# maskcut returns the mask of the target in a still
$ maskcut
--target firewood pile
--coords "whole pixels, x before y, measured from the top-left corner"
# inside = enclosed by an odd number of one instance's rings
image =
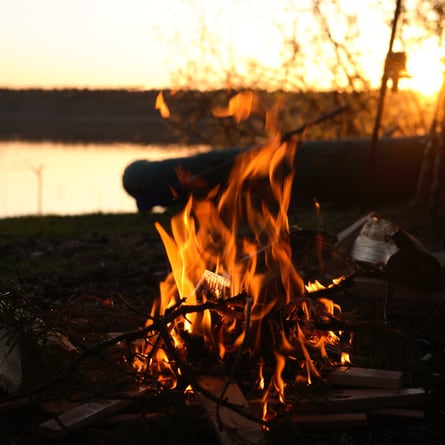
[[[154,311],[150,314],[124,301],[109,307],[89,305],[36,307],[15,289],[3,290],[1,296],[2,323],[0,381],[2,392],[0,403],[1,443],[37,444],[42,443],[133,443],[147,440],[151,443],[221,443],[225,444],[326,443],[443,443],[445,402],[445,338],[442,324],[445,313],[442,259],[427,251],[418,240],[393,222],[368,214],[335,236],[321,230],[307,231],[296,227],[287,235],[295,263],[305,283],[318,283],[319,287],[308,289],[298,299],[271,311],[259,330],[250,293],[243,291],[233,296],[226,293],[231,281],[209,271],[200,284],[199,290],[206,298],[194,305],[182,299],[162,313]],[[226,318],[236,327],[224,335],[242,339],[235,349],[230,341],[223,357],[219,347],[206,341],[205,336],[179,329],[181,339],[174,338],[171,326],[182,326],[191,315],[211,318],[211,332],[217,337]],[[124,318],[137,329],[118,332],[112,330],[113,321]],[[261,354],[257,354],[250,339],[262,331]],[[309,320],[299,313],[306,305],[313,316]],[[96,332],[91,319],[101,320],[102,332]],[[331,300],[333,311],[326,311],[326,300]]]

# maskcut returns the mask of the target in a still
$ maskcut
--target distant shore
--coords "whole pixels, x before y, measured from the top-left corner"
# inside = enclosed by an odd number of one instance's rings
[[[91,90],[0,90],[0,140],[27,140],[36,141],[49,140],[63,142],[129,142],[145,144],[150,143],[167,144],[177,142],[177,136],[173,134],[168,124],[154,107],[157,91]]]
[[[0,88],[0,140],[54,141],[58,142],[107,143],[172,144],[208,144],[223,146],[246,142],[242,139],[243,131],[236,134],[227,131],[227,127],[211,114],[212,104],[219,100],[225,105],[227,101],[227,91],[220,95],[218,91],[207,92],[187,90],[172,94],[164,92],[168,97],[168,106],[172,112],[171,118],[163,118],[155,105],[159,90],[138,90],[110,89],[106,90],[74,89],[29,89],[17,90]],[[230,141],[226,137],[229,132],[231,136]]]
[[[162,118],[155,105],[159,90],[124,90],[58,89],[54,90],[34,89],[13,90],[0,88],[0,140],[17,140],[70,142],[164,144],[180,143],[185,144],[209,144],[222,147],[244,145],[256,142],[255,137],[262,137],[261,113],[253,118],[238,122],[230,117],[216,119],[212,114],[212,107],[227,107],[229,99],[237,92],[228,90],[206,91],[182,90],[178,92],[164,92],[172,114],[169,119]],[[377,92],[370,91],[358,93],[320,92],[303,92],[291,93],[258,91],[261,106],[276,101],[276,93],[286,94],[286,107],[280,115],[280,123],[283,133],[297,129],[339,108],[346,110],[335,117],[322,120],[316,125],[310,125],[310,131],[305,134],[305,138],[313,140],[370,137],[373,128]],[[424,134],[428,130],[432,110],[424,107],[419,101],[413,109],[414,97],[408,92],[399,91],[392,101],[388,99],[381,125],[382,132],[406,136]]]

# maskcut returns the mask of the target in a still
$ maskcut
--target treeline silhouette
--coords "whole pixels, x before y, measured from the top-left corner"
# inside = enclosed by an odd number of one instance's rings
[[[95,89],[0,89],[0,140],[46,140],[66,142],[129,142],[145,144],[154,143],[206,143],[218,146],[226,146],[256,142],[259,138],[264,137],[262,116],[258,114],[240,123],[231,118],[214,118],[210,110],[215,106],[224,107],[237,92],[224,90],[206,91],[185,90],[164,92],[164,97],[172,112],[170,119],[163,119],[154,107],[159,90]],[[281,124],[284,133],[300,127],[340,107],[347,110],[330,119],[323,120],[306,131],[304,137],[311,140],[366,137],[371,134],[378,92],[372,91],[359,93],[319,92],[313,91],[293,93],[257,91],[263,104],[270,104],[279,96],[284,97]],[[400,91],[387,97],[382,127],[383,132],[408,136],[423,134],[427,131],[432,114],[431,106],[427,107],[418,96],[410,92]]]

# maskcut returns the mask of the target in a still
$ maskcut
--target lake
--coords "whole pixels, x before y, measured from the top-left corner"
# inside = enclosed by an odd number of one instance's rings
[[[42,142],[3,141],[0,144],[0,176],[1,180],[0,197],[0,218],[33,215],[76,215],[94,213],[129,213],[137,211],[134,199],[126,193],[122,186],[122,174],[126,166],[136,159],[159,160],[176,157],[184,157],[211,150],[209,146],[157,145],[117,144],[86,144]]]

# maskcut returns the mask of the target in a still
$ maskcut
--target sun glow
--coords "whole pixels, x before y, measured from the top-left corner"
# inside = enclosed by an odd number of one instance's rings
[[[408,50],[407,65],[407,71],[410,77],[402,79],[400,83],[402,89],[410,89],[419,93],[428,98],[435,96],[440,90],[443,78],[444,70],[444,59],[445,53],[432,39],[411,53]]]
[[[23,14],[20,2],[5,2],[4,16],[9,17],[0,30],[0,52],[3,62],[0,74],[0,86],[8,88],[41,87],[46,88],[170,88],[195,87],[200,89],[245,86],[273,89],[309,89],[328,90],[350,87],[350,79],[357,73],[372,87],[378,87],[389,38],[389,24],[393,13],[393,2],[353,2],[349,0],[311,2],[307,0],[283,0],[250,2],[187,0],[160,3],[153,0],[134,0],[131,7],[116,0],[91,2],[84,0],[71,3],[53,0],[27,3],[27,14]],[[407,47],[409,79],[402,79],[401,88],[409,88],[427,95],[435,94],[440,87],[442,70],[436,35],[413,48],[411,42],[425,37],[428,30],[417,17],[417,2],[406,2],[405,8],[414,18],[399,27],[397,43]],[[362,83],[358,82],[355,88],[362,88]],[[432,20],[440,19],[432,14]],[[314,12],[313,4],[319,5]]]

